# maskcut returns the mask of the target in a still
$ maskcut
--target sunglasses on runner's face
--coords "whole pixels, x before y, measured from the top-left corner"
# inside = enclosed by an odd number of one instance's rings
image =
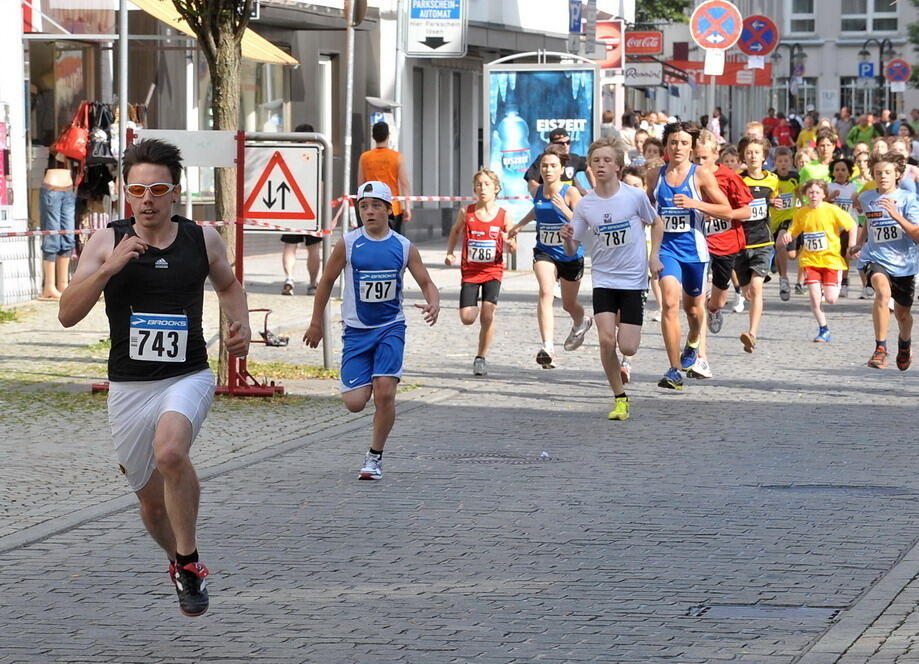
[[[562,140],[553,140],[552,143],[555,144],[562,145],[566,145],[570,144],[570,139],[566,139]]]
[[[177,185],[166,183],[155,183],[150,185],[138,184],[126,184],[125,189],[128,194],[135,197],[143,197],[148,189],[152,195],[156,197],[161,197],[173,191]]]

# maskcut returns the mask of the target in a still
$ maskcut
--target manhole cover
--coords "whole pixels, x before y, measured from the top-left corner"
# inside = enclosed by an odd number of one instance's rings
[[[831,621],[837,614],[839,609],[824,607],[795,606],[750,605],[740,604],[718,604],[714,605],[703,605],[692,607],[686,614],[691,617],[702,617],[714,619],[761,619],[807,621]]]
[[[917,491],[908,488],[870,485],[847,485],[825,484],[777,484],[775,485],[761,485],[760,488],[767,490],[803,493],[842,493],[851,495],[872,496],[908,496],[917,495]]]
[[[467,463],[482,464],[499,464],[516,465],[535,464],[555,462],[560,460],[544,452],[535,456],[527,456],[510,453],[490,451],[473,452],[426,456],[420,456],[419,458],[462,461]]]

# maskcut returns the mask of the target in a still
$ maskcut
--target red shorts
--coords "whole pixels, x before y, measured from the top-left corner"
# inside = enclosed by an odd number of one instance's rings
[[[827,268],[809,267],[805,267],[805,284],[820,283],[826,286],[839,286],[839,282],[840,270]]]

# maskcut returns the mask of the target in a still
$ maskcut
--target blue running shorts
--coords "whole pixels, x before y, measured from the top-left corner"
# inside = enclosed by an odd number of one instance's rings
[[[340,375],[340,392],[346,392],[371,384],[374,377],[391,376],[401,380],[403,363],[406,325],[401,321],[384,327],[365,329],[346,326],[343,335],[343,344]]]
[[[660,252],[659,256],[664,267],[660,274],[660,280],[667,276],[673,276],[680,282],[685,293],[692,297],[702,295],[706,274],[707,262],[684,262],[665,252]]]

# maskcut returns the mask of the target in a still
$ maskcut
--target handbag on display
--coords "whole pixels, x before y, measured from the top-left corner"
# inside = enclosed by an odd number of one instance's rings
[[[86,157],[86,164],[112,164],[118,162],[112,152],[110,130],[114,117],[110,107],[106,104],[93,101],[92,106],[89,137],[89,144]]]
[[[70,124],[61,133],[49,149],[53,152],[81,162],[86,159],[89,137],[88,122],[89,102],[82,102],[78,108]]]

